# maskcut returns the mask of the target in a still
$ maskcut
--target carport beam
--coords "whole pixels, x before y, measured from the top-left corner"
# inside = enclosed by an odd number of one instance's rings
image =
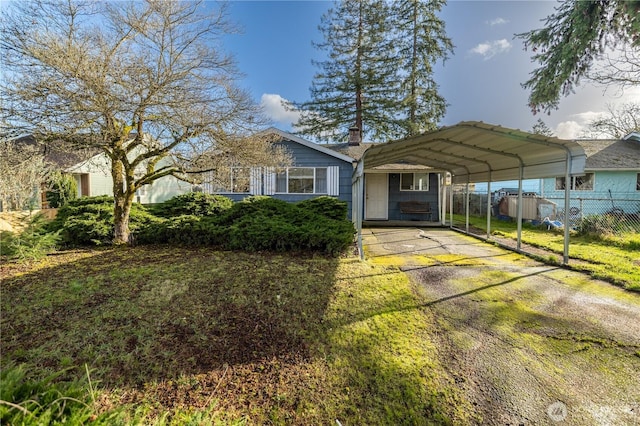
[[[517,215],[517,248],[516,246],[517,252],[521,250],[522,223],[522,208],[523,196],[522,192],[523,180],[523,166],[521,162],[520,167],[520,174],[518,184],[518,192]]]
[[[489,179],[487,183],[487,219],[486,217],[487,223],[486,222],[487,231],[487,239],[490,239],[491,231],[491,179],[492,179],[491,175],[491,171],[489,171]]]
[[[469,226],[470,218],[469,213],[470,201],[469,186],[470,186],[469,182],[467,182],[465,188],[465,228],[467,233],[469,233]]]

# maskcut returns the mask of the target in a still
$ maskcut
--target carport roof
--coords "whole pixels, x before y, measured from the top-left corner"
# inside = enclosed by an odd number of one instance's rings
[[[466,183],[539,178],[565,175],[569,164],[571,174],[583,174],[586,157],[584,149],[574,141],[559,139],[480,122],[468,121],[412,137],[370,147],[365,153],[361,160],[364,171],[390,164],[402,162],[427,166],[450,172],[454,183]]]

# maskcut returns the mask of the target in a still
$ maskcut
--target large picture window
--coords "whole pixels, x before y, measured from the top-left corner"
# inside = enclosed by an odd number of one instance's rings
[[[400,186],[400,191],[429,191],[429,173],[401,173]]]
[[[327,168],[299,167],[291,167],[277,170],[275,193],[306,194],[327,194]]]
[[[585,175],[573,176],[571,178],[571,185],[570,189],[580,191],[588,191],[593,190],[594,184],[594,173],[586,173]],[[556,190],[564,190],[566,187],[566,179],[563,177],[557,177],[556,180]]]

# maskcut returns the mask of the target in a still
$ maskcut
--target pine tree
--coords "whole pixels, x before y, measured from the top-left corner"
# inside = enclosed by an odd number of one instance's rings
[[[402,125],[406,137],[435,129],[438,122],[444,115],[446,110],[446,101],[438,92],[438,86],[433,77],[433,65],[440,59],[445,60],[453,48],[452,42],[446,35],[444,22],[436,14],[446,2],[442,0],[423,1],[419,0],[403,0],[392,3],[396,13],[396,22],[398,22],[395,45],[399,47],[400,69],[400,75],[407,75],[402,80],[401,90],[402,96]]]
[[[296,108],[302,111],[302,116],[297,125],[303,134],[310,135],[322,140],[343,140],[347,138],[349,128],[356,126],[360,131],[361,135],[376,139],[390,138],[399,134],[400,127],[395,115],[395,108],[398,85],[396,78],[395,51],[390,37],[388,4],[382,0],[343,0],[323,16],[319,28],[325,40],[314,45],[319,49],[326,51],[328,59],[313,63],[321,69],[314,77],[310,91],[311,101],[295,104]]]

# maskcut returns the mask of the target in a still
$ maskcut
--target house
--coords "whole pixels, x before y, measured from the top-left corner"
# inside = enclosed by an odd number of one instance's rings
[[[333,196],[347,203],[349,212],[351,212],[352,194],[352,175],[356,158],[349,155],[366,149],[360,146],[352,146],[352,152],[345,151],[341,145],[324,145],[315,143],[275,128],[268,128],[264,133],[274,134],[277,138],[273,143],[287,149],[292,159],[292,164],[287,167],[278,168],[272,167],[238,167],[228,169],[228,179],[218,179],[217,184],[205,183],[196,189],[207,193],[224,195],[237,202],[250,195],[267,195],[289,202],[296,202],[324,195]]]
[[[104,153],[100,153],[93,156],[88,159],[68,167],[64,171],[72,175],[77,183],[79,197],[86,196],[113,195],[113,182],[111,174],[111,170],[110,161]],[[187,192],[191,192],[192,188],[191,184],[178,179],[173,176],[164,176],[151,183],[140,188],[136,193],[135,201],[144,204],[151,204],[163,202],[173,197]],[[162,167],[162,159],[157,167]]]
[[[599,215],[613,212],[619,214],[625,213],[630,214],[640,213],[640,134],[633,133],[620,140],[576,140],[586,153],[586,162],[583,174],[573,175],[570,182],[571,198],[571,214],[577,216]],[[559,206],[564,206],[563,194],[567,183],[565,177],[553,177],[543,179],[542,190],[543,196],[548,199],[557,202]]]

